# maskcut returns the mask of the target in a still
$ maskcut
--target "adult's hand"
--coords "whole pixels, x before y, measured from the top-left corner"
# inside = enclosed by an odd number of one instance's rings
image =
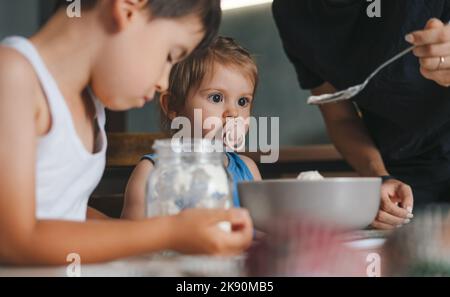
[[[419,59],[421,68],[420,69],[422,75],[426,78],[434,81],[442,86],[446,87],[450,87],[450,26],[443,23],[437,19],[430,19],[423,30],[411,33],[406,36],[406,40],[416,46],[414,53]]]
[[[384,182],[381,187],[381,204],[377,216],[372,224],[372,228],[389,230],[409,223],[413,216],[412,212],[413,208],[413,194],[410,186],[396,179],[391,179]]]

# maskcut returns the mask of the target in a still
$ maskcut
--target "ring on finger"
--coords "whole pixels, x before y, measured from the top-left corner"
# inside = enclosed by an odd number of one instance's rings
[[[442,65],[444,64],[446,60],[445,61],[445,57],[441,56],[439,58],[439,62],[437,67],[436,70],[440,70]]]

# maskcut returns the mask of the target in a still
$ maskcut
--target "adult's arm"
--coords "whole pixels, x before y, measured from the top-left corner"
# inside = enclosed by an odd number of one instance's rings
[[[364,123],[358,114],[352,102],[348,101],[321,105],[320,109],[326,125],[329,136],[337,149],[347,161],[361,176],[372,177],[389,175],[381,155],[371,138]],[[410,187],[398,180],[392,179],[382,183],[381,196],[381,203],[379,211],[376,218],[372,224],[373,227],[380,229],[391,229],[397,226],[407,223],[412,217],[413,197],[412,192]],[[331,84],[326,83],[312,90],[313,95],[318,95],[335,92],[336,90]]]

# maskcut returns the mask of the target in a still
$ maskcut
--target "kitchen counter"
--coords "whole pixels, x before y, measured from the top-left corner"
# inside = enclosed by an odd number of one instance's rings
[[[233,277],[246,276],[245,267],[245,256],[231,257],[221,257],[203,256],[165,255],[158,254],[154,255],[146,255],[128,258],[101,264],[81,264],[81,276],[86,277],[131,277],[136,276],[153,277],[170,276],[187,277],[191,276],[202,277]],[[346,245],[353,249],[370,253],[378,250],[383,243],[387,234],[385,231],[369,230],[357,231],[346,235]],[[67,266],[57,267],[16,267],[0,266],[0,277],[67,277]]]
[[[186,277],[193,276],[202,277],[206,276],[223,277],[230,277],[243,276],[244,266],[244,257],[225,258],[205,256],[173,256],[151,255],[146,255],[98,264],[81,264],[81,276],[86,277],[161,277],[165,276],[176,277]],[[64,277],[68,276],[67,272],[68,266],[54,267],[14,267],[0,266],[0,277]]]

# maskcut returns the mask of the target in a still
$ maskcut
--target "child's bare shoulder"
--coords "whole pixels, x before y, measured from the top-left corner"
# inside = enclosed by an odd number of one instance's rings
[[[27,59],[21,54],[15,50],[4,46],[0,46],[0,86],[3,88],[14,88],[19,87],[22,89],[31,89],[25,87],[29,86],[35,86],[37,79],[33,68]],[[16,92],[20,90],[15,89]]]
[[[154,167],[154,163],[148,159],[144,158],[137,164],[136,169],[137,170],[144,172],[146,172],[151,171]]]
[[[240,154],[239,156],[242,160],[247,166],[253,175],[255,180],[261,180],[261,176],[257,165],[255,161],[249,157],[248,156],[242,155]]]
[[[249,157],[245,155],[239,154],[239,156],[244,162],[247,166],[250,165],[255,165],[256,167],[256,164],[253,159],[252,159]]]
[[[142,184],[146,182],[148,178],[150,173],[154,168],[154,166],[152,162],[147,159],[143,159],[137,164],[132,173],[129,180],[127,188],[130,190],[132,188],[138,188],[143,185]]]
[[[15,50],[7,47],[0,46],[0,101],[2,108],[6,112],[14,110],[23,110],[23,106],[27,105],[31,113],[37,109],[37,100],[40,89],[40,84],[38,79],[32,66],[24,56]],[[9,99],[14,98],[14,100]]]
[[[147,178],[149,173],[154,169],[154,164],[149,160],[144,158],[137,164],[133,172],[133,177],[143,177]]]

